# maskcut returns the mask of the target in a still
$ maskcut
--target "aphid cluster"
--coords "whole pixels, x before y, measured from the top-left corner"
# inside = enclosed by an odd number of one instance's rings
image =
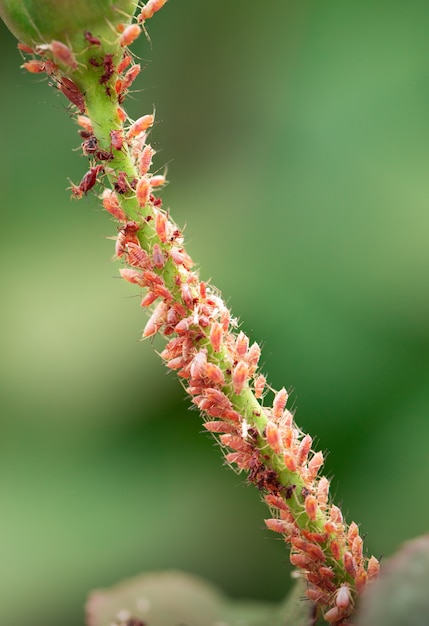
[[[192,260],[184,248],[182,233],[162,208],[160,199],[154,196],[154,190],[165,183],[165,176],[150,174],[154,150],[147,142],[147,136],[155,121],[154,112],[130,122],[121,105],[126,94],[141,69],[126,49],[142,32],[143,23],[164,5],[167,0],[149,0],[143,7],[134,24],[118,26],[118,44],[123,49],[121,61],[115,66],[113,54],[103,52],[102,42],[88,30],[82,35],[93,53],[88,63],[106,97],[114,103],[116,116],[108,135],[111,144],[100,146],[92,122],[86,115],[85,96],[60,67],[75,71],[78,65],[75,54],[64,44],[54,41],[34,49],[20,45],[21,52],[34,56],[23,64],[29,72],[46,72],[78,111],[76,119],[79,126],[83,153],[90,159],[90,167],[78,185],[72,184],[72,197],[80,198],[91,190],[101,178],[108,178],[112,188],[104,188],[101,197],[104,208],[119,222],[114,255],[126,265],[119,271],[123,278],[143,290],[141,306],[152,310],[143,332],[143,339],[160,333],[168,340],[161,356],[170,370],[176,371],[193,403],[202,413],[206,430],[216,437],[229,465],[248,474],[248,481],[256,485],[271,511],[271,517],[265,521],[267,528],[281,534],[291,549],[291,563],[300,570],[308,583],[307,596],[316,605],[325,608],[324,618],[328,623],[344,624],[352,612],[356,594],[361,594],[366,585],[378,576],[378,559],[365,557],[357,524],[344,524],[340,509],[329,501],[329,480],[319,474],[325,460],[323,453],[314,451],[312,438],[299,430],[287,405],[288,395],[284,388],[270,396],[265,377],[259,370],[260,346],[241,331],[216,289],[200,280]],[[118,167],[114,158],[123,154],[128,167]],[[133,202],[132,220],[127,213],[128,202]]]

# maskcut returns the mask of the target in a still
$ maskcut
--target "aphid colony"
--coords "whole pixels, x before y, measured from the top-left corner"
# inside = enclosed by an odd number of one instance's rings
[[[308,584],[307,596],[316,605],[325,609],[324,618],[328,623],[344,624],[352,612],[356,594],[361,594],[366,585],[378,576],[378,559],[365,557],[357,524],[344,524],[340,509],[329,501],[329,480],[319,474],[324,462],[323,454],[312,450],[312,438],[299,430],[287,406],[288,394],[284,388],[273,394],[272,401],[264,406],[268,389],[264,375],[258,370],[261,349],[255,341],[252,345],[245,333],[237,330],[237,325],[217,290],[200,280],[183,245],[182,233],[161,207],[161,201],[153,195],[153,190],[165,183],[165,176],[149,174],[155,150],[146,142],[148,132],[154,124],[154,114],[145,115],[127,125],[127,116],[121,105],[125,95],[141,69],[125,48],[141,34],[143,23],[165,4],[166,0],[149,0],[133,24],[118,28],[119,45],[125,50],[116,68],[113,55],[100,53],[90,57],[89,64],[97,74],[99,84],[108,98],[115,102],[117,120],[109,132],[109,145],[100,146],[91,121],[86,115],[85,96],[75,82],[65,76],[60,65],[74,72],[78,66],[76,55],[64,44],[55,41],[33,49],[20,44],[23,53],[41,57],[26,61],[23,66],[30,72],[45,72],[78,111],[76,118],[80,131],[83,153],[90,159],[90,168],[78,185],[72,184],[72,197],[82,198],[107,176],[113,188],[104,188],[101,197],[103,206],[119,223],[114,256],[126,264],[119,272],[124,279],[143,290],[141,307],[153,307],[143,332],[143,339],[161,333],[169,340],[160,355],[169,369],[176,371],[193,403],[203,414],[205,429],[217,437],[228,464],[248,473],[248,480],[257,486],[271,511],[271,518],[264,520],[268,529],[281,534],[291,549],[290,562],[301,571]],[[83,36],[88,46],[98,50],[102,45],[98,37],[86,30]],[[125,171],[115,166],[118,154],[125,155],[130,165]],[[130,200],[134,202],[132,219],[126,214]]]

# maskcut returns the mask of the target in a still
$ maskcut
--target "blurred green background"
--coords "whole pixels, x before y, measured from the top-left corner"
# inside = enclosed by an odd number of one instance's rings
[[[252,338],[263,342],[263,367],[273,386],[290,388],[300,427],[317,437],[319,448],[330,451],[326,465],[336,497],[351,520],[360,521],[369,553],[388,556],[407,538],[428,531],[429,421],[429,176],[429,3],[380,2],[237,0],[172,0],[149,25],[153,48],[142,37],[135,49],[148,65],[127,108],[133,117],[149,112],[155,103],[158,123],[151,137],[159,150],[155,166],[170,165],[163,201],[186,232],[191,254],[222,292]],[[179,568],[208,577],[234,596],[279,600],[289,585],[288,557],[284,544],[262,526],[267,513],[256,491],[222,465],[222,458],[172,375],[168,376],[149,342],[138,342],[146,318],[133,287],[117,279],[119,264],[111,264],[115,228],[93,198],[69,202],[68,179],[79,181],[87,166],[77,151],[79,139],[63,100],[41,80],[22,71],[14,40],[0,24],[1,104],[1,207],[0,508],[0,625],[73,626],[83,623],[83,605],[88,591],[143,571]]]

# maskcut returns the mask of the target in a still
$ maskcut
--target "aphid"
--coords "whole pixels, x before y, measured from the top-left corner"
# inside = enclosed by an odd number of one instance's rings
[[[162,243],[167,243],[167,219],[164,213],[157,211],[155,217],[155,227],[157,234],[159,238]]]
[[[165,258],[162,250],[159,245],[160,244],[155,243],[153,246],[152,253],[153,265],[159,269],[162,269],[165,263]]]
[[[335,505],[331,505],[330,512],[330,518],[334,523],[339,524],[343,524],[343,516],[341,510]]]
[[[144,286],[144,282],[142,273],[136,270],[129,268],[122,268],[119,270],[121,277],[132,284],[136,284],[142,287]]]
[[[336,593],[335,602],[336,606],[343,612],[350,606],[351,602],[351,596],[350,589],[347,583],[343,583],[339,588]]]
[[[357,525],[354,521],[352,521],[349,526],[347,534],[347,539],[350,545],[352,544],[354,539],[358,536],[359,536],[359,529]]]
[[[166,183],[166,179],[164,175],[158,175],[150,177],[150,181],[151,187],[158,187],[163,185]]]
[[[317,487],[317,496],[319,505],[326,505],[328,501],[329,495],[329,489],[330,485],[329,481],[326,477],[322,476],[319,481]]]
[[[145,207],[149,200],[150,192],[150,184],[148,179],[144,177],[141,177],[138,182],[136,188],[136,197],[140,207],[143,208]]]
[[[272,421],[268,419],[265,430],[266,438],[268,444],[274,452],[276,454],[280,454],[282,447],[282,441],[278,426]]]
[[[120,74],[126,70],[132,62],[132,58],[130,55],[126,54],[123,58],[119,64],[117,68],[117,73]]]
[[[114,191],[106,188],[103,192],[102,197],[103,205],[106,210],[113,216],[120,221],[126,222],[126,216],[123,210],[120,205],[116,195]]]
[[[98,165],[89,169],[83,177],[79,185],[78,186],[72,185],[72,193],[74,197],[79,198],[86,194],[93,188],[97,181],[97,177],[100,173],[104,172],[104,166]]]
[[[84,31],[84,36],[85,40],[90,44],[88,45],[97,45],[97,46],[101,45],[101,43],[100,39],[94,36],[88,31]]]
[[[153,313],[149,319],[143,331],[143,339],[154,335],[161,329],[164,324],[166,320],[166,316],[168,309],[168,305],[163,301],[158,304]]]
[[[114,188],[116,192],[120,194],[124,194],[128,193],[131,189],[131,187],[128,181],[126,173],[122,171],[121,170],[118,174],[116,181],[114,183]]]
[[[219,439],[223,446],[227,446],[237,451],[247,453],[251,452],[251,448],[241,437],[237,435],[233,435],[228,433],[221,435]]]
[[[341,614],[338,608],[338,607],[335,606],[326,612],[323,616],[325,620],[326,621],[330,623],[334,623],[339,621]]]
[[[121,107],[117,107],[116,111],[117,113],[118,118],[121,123],[125,122],[127,118],[127,114],[126,113]]]
[[[243,390],[245,385],[248,378],[248,365],[243,361],[239,361],[235,367],[233,371],[232,379],[234,391],[235,394],[239,395]]]
[[[110,80],[113,75],[115,71],[113,60],[113,54],[109,53],[104,56],[103,61],[103,67],[104,71],[102,75],[99,80],[99,84],[106,84]]]
[[[310,435],[306,435],[302,440],[299,446],[297,453],[297,459],[298,465],[303,465],[307,460],[308,455],[310,451],[312,443],[312,439]]]
[[[85,105],[84,96],[77,85],[71,80],[64,76],[58,81],[58,88],[79,110],[81,114],[85,113]]]
[[[357,565],[355,560],[351,552],[347,551],[345,551],[343,556],[343,560],[345,569],[348,574],[354,578],[355,578],[357,570]]]
[[[312,561],[311,560],[308,556],[301,553],[296,554],[296,553],[290,555],[290,560],[291,564],[302,569],[306,569],[312,565]]]
[[[154,122],[154,114],[147,114],[137,119],[130,127],[126,135],[127,142],[142,133],[152,126]]]
[[[134,64],[126,73],[123,78],[122,87],[123,91],[129,89],[129,88],[132,84],[140,72],[141,68],[140,64]]]
[[[27,54],[35,54],[35,50],[26,44],[20,42],[17,44],[17,48],[22,52],[23,52]]]
[[[138,238],[136,234],[140,228],[138,224],[133,221],[129,221],[120,229],[118,235],[115,249],[115,253],[118,258],[121,258],[126,251],[125,245],[129,247],[130,244],[134,244],[139,247],[140,247]]]
[[[360,567],[357,572],[356,575],[355,580],[356,590],[359,594],[363,592],[365,588],[368,579],[368,575],[366,571],[365,571],[363,567]]]
[[[308,516],[310,520],[314,521],[316,520],[318,508],[317,503],[317,499],[312,495],[308,495],[305,499],[305,511]]]
[[[125,27],[121,34],[119,38],[119,43],[121,47],[126,47],[131,45],[139,36],[141,32],[141,27],[136,24],[130,24],[129,26]]]
[[[56,60],[66,65],[74,70],[79,66],[73,53],[66,45],[59,41],[53,40],[48,47],[51,51]]]
[[[147,307],[151,305],[158,297],[158,295],[153,292],[149,291],[143,298],[140,304],[140,306],[145,307]]]
[[[235,348],[236,351],[239,356],[240,357],[244,357],[247,353],[249,345],[249,339],[242,330],[241,330],[236,339]]]
[[[266,384],[266,378],[261,373],[255,380],[254,382],[255,396],[257,399],[261,398]]]
[[[83,115],[77,115],[77,116],[76,120],[79,126],[80,126],[86,131],[92,135],[93,133],[93,128],[92,124],[90,120],[87,116]]]
[[[142,22],[149,19],[153,16],[155,12],[159,11],[165,4],[168,0],[148,0],[148,1],[142,10],[138,17],[138,22]]]
[[[150,145],[146,145],[143,150],[139,158],[139,172],[142,177],[148,172],[150,168],[152,163],[152,159],[155,153],[155,151]]]
[[[324,461],[323,454],[322,452],[317,452],[311,459],[308,463],[308,476],[309,480],[314,480]]]
[[[210,332],[210,341],[213,349],[216,353],[220,352],[221,348],[222,341],[223,335],[223,330],[221,324],[215,320],[212,325]]]
[[[275,518],[268,519],[263,519],[268,529],[274,532],[280,533],[281,534],[285,534],[289,536],[295,531],[295,527],[291,524],[283,520]]]
[[[247,353],[246,359],[249,365],[251,371],[253,375],[257,367],[260,358],[261,352],[260,345],[255,341],[250,347]]]
[[[21,68],[25,69],[29,72],[32,73],[41,73],[45,72],[45,62],[39,60],[33,59],[28,61],[27,61],[21,65]]]
[[[378,577],[380,569],[380,564],[376,557],[373,556],[369,559],[367,568],[368,580],[371,581]]]
[[[135,237],[135,241],[127,241],[125,245],[126,245],[127,259],[128,264],[134,267],[138,267],[144,269],[152,269],[152,263],[149,255],[140,245],[138,241],[137,237]]]
[[[286,390],[283,387],[275,396],[273,403],[273,413],[274,417],[279,418],[281,417],[287,401],[288,397]]]
[[[110,131],[111,145],[113,149],[118,150],[118,151],[122,149],[124,140],[123,134],[121,130],[114,130]]]
[[[283,454],[283,458],[285,465],[289,471],[294,472],[296,472],[297,468],[297,464],[295,456],[291,451],[287,450],[285,450]]]
[[[228,423],[221,420],[217,420],[215,421],[208,421],[203,424],[204,428],[210,432],[215,433],[230,433],[232,434],[236,432],[236,425]]]
[[[330,548],[332,555],[335,560],[339,561],[341,557],[341,551],[340,546],[337,540],[333,539],[330,544]]]
[[[205,372],[206,377],[210,379],[214,384],[223,385],[225,384],[225,379],[222,370],[215,364],[207,361]]]

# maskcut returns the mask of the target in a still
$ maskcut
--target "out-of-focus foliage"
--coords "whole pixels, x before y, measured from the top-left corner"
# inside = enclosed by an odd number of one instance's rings
[[[190,251],[204,275],[220,287],[251,337],[264,343],[262,362],[273,386],[290,388],[299,423],[330,451],[326,469],[333,478],[333,491],[351,519],[359,520],[370,553],[389,555],[403,540],[426,531],[429,508],[426,494],[429,456],[429,289],[428,285],[429,249],[429,96],[427,42],[429,4],[415,1],[410,11],[398,0],[386,4],[329,2],[226,1],[171,0],[149,26],[153,49],[142,37],[135,49],[147,67],[127,108],[134,117],[156,109],[158,123],[151,138],[159,149],[155,164],[162,170],[167,163],[171,185],[163,192],[164,204],[186,231]],[[115,228],[93,198],[71,203],[65,188],[86,172],[86,161],[70,149],[80,146],[76,129],[67,118],[66,102],[37,77],[23,73],[13,37],[1,26],[1,230],[0,491],[0,622],[13,626],[74,626],[83,622],[82,606],[88,591],[143,571],[178,568],[207,577],[231,595],[263,600],[280,600],[290,583],[286,546],[262,527],[266,511],[254,489],[243,487],[241,479],[222,467],[221,456],[201,427],[197,412],[189,412],[178,382],[166,374],[150,344],[138,342],[145,318],[132,287],[116,279],[119,265],[111,263]]]

